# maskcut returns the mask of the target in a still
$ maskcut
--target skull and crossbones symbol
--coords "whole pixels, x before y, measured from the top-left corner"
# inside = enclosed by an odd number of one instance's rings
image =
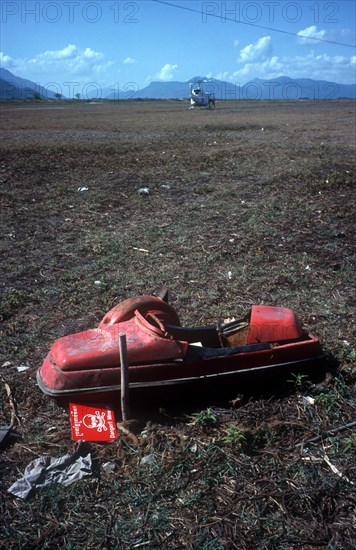
[[[100,413],[99,411],[95,411],[95,414],[86,414],[83,418],[83,424],[88,428],[96,428],[98,432],[106,431],[109,429],[108,428],[105,424],[105,412]]]

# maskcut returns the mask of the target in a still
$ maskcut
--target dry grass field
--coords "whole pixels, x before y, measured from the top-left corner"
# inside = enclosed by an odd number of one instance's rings
[[[218,102],[215,110],[189,110],[186,102],[165,101],[102,103],[10,103],[1,105],[2,133],[0,171],[1,214],[0,327],[0,424],[14,423],[18,434],[0,454],[0,547],[10,549],[190,549],[194,550],[311,549],[346,550],[354,546],[355,497],[355,373],[356,351],[353,328],[355,305],[354,265],[355,251],[355,101],[315,102]],[[133,295],[156,293],[162,284],[171,288],[171,301],[184,324],[203,324],[243,314],[254,302],[293,308],[307,327],[321,338],[327,359],[323,371],[315,367],[309,376],[277,381],[269,388],[230,386],[226,395],[180,398],[170,403],[133,403],[136,426],[111,444],[90,444],[94,474],[69,486],[54,485],[40,490],[24,502],[6,492],[33,459],[47,454],[57,458],[73,450],[68,413],[42,394],[36,385],[36,373],[53,341],[64,334],[93,327],[114,304]],[[137,192],[145,186],[150,190],[148,195]]]

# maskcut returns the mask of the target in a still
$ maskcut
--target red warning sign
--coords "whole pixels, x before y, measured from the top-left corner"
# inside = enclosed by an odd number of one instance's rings
[[[117,431],[114,413],[113,410],[106,407],[70,403],[70,421],[72,433],[72,439],[76,441],[78,440],[87,441],[114,441],[117,437]]]

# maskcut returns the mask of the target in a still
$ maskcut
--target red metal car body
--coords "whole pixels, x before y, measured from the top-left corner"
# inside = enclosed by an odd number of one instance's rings
[[[237,321],[200,327],[182,327],[177,314],[173,308],[160,298],[152,296],[143,296],[126,300],[112,309],[103,319],[97,328],[65,336],[55,341],[42,366],[38,371],[37,378],[40,389],[47,395],[66,401],[75,399],[116,401],[120,391],[120,370],[119,333],[126,333],[130,390],[180,385],[206,380],[230,382],[236,377],[243,375],[253,377],[258,374],[277,371],[286,371],[306,364],[313,365],[322,355],[321,345],[317,337],[305,332],[293,312],[285,308],[266,306],[254,306],[246,317]]]

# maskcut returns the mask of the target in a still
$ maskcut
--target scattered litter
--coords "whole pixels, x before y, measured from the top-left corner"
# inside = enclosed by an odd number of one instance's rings
[[[6,361],[2,364],[2,368],[6,368],[12,366],[12,362],[10,361]]]
[[[328,456],[325,454],[323,458],[323,459],[333,472],[341,478],[345,480],[351,484],[354,485],[353,481],[352,481],[345,475],[336,468],[331,462]]]
[[[232,278],[232,272],[230,271],[228,271],[227,276],[228,280],[231,280]]]
[[[142,248],[133,247],[133,250],[139,251],[141,252],[148,253],[150,252],[146,249]]]
[[[313,406],[315,403],[315,399],[310,396],[300,396],[299,401],[304,404]]]
[[[46,433],[51,433],[57,430],[57,427],[55,426],[53,426],[51,427],[46,430],[48,432]]]
[[[302,457],[302,461],[305,462],[321,463],[324,460],[320,457],[308,456],[304,457]],[[308,449],[304,449],[303,452],[309,452],[309,450]]]
[[[306,271],[311,271],[311,268],[308,264],[305,268]]]
[[[80,192],[87,191],[90,189],[87,187],[79,187],[77,191]]]
[[[100,280],[96,280],[95,279],[94,284],[99,286],[100,285],[102,284]]]
[[[154,455],[155,454],[150,454],[143,457],[140,462],[140,465],[152,465],[156,463],[156,459]]]
[[[166,184],[162,184],[160,187],[161,189],[168,190],[170,189],[170,185]]]
[[[138,189],[138,194],[145,196],[146,196],[150,195],[150,191],[148,187],[143,187]]]
[[[7,491],[20,498],[25,499],[34,491],[45,486],[57,483],[67,486],[84,477],[92,475],[92,463],[91,454],[87,451],[88,447],[84,443],[80,442],[76,447],[73,454],[67,454],[59,458],[53,458],[49,456],[41,456],[30,463],[25,469],[24,476],[14,483]]]
[[[332,471],[334,473],[349,483],[353,485],[354,485],[354,482],[352,481],[337,468],[336,467],[336,466],[332,464],[329,458],[325,453],[323,457],[308,456],[310,457],[303,457],[302,460],[306,462],[321,463],[324,461],[330,468]]]
[[[17,371],[20,373],[25,371],[29,369],[30,367],[27,365],[21,365],[17,367]]]
[[[109,462],[105,462],[102,466],[102,468],[106,474],[113,474],[116,469],[116,464],[113,462],[107,461]]]

